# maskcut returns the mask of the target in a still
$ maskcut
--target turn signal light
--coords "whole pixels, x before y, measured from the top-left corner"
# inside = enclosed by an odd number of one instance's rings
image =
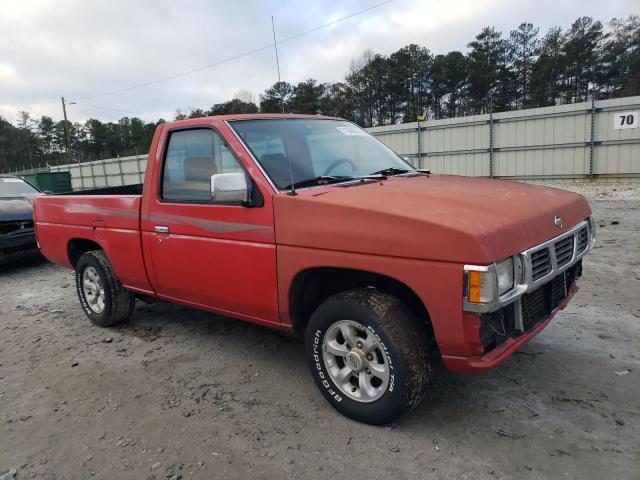
[[[480,303],[481,293],[481,272],[477,271],[468,271],[468,301],[474,303]]]

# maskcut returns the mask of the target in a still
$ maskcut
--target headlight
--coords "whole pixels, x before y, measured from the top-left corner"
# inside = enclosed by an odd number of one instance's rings
[[[503,260],[496,263],[496,269],[497,285],[498,295],[502,295],[510,290],[514,287],[514,266],[513,257],[508,258]]]
[[[469,265],[465,266],[465,296],[468,302],[480,304],[488,304],[493,302],[500,296],[514,288],[519,270],[519,258],[515,257],[517,261],[514,265],[514,257],[509,257],[489,266],[473,266]]]

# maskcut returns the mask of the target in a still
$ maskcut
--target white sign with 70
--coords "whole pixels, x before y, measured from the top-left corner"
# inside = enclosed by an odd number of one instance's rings
[[[637,128],[639,123],[638,111],[629,111],[625,112],[618,112],[614,113],[613,118],[613,129],[624,129]]]

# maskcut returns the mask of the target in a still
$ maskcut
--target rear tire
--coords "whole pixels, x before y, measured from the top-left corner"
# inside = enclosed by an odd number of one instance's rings
[[[81,306],[91,322],[98,326],[105,327],[124,321],[131,315],[135,306],[135,296],[125,289],[114,273],[112,267],[105,254],[102,250],[96,250],[83,253],[76,265],[76,287]]]
[[[370,288],[352,290],[337,294],[324,301],[313,314],[306,331],[306,354],[309,367],[318,387],[329,403],[342,414],[355,420],[376,425],[388,423],[419,404],[433,375],[432,371],[429,335],[426,327],[401,300],[393,296]]]

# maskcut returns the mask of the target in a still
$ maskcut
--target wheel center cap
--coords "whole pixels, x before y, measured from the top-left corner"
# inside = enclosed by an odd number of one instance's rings
[[[365,364],[365,358],[363,353],[357,350],[352,350],[345,356],[345,361],[346,365],[354,371],[361,371]]]

